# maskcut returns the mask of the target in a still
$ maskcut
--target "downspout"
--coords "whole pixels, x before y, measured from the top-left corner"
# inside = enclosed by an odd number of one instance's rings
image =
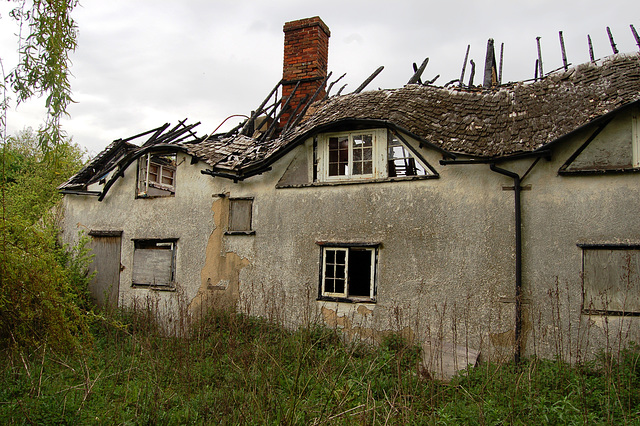
[[[516,276],[515,289],[515,346],[514,361],[517,365],[520,361],[522,349],[522,254],[522,241],[521,230],[522,226],[521,209],[521,177],[516,173],[497,167],[495,163],[490,163],[490,170],[509,177],[513,179],[515,196],[515,272]]]

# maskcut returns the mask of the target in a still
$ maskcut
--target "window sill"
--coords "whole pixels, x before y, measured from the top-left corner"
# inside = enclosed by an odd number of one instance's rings
[[[148,284],[136,283],[132,283],[132,288],[142,288],[154,291],[158,291],[175,292],[176,290],[176,286],[174,285],[156,285]]]
[[[175,193],[171,193],[170,195],[159,195],[151,196],[144,194],[137,194],[135,198],[138,199],[149,199],[166,198],[170,198],[175,197]]]
[[[606,316],[627,317],[640,317],[640,312],[632,312],[616,311],[596,310],[582,309],[582,315],[595,316]]]
[[[399,177],[371,179],[359,179],[332,181],[316,182],[300,184],[280,184],[276,185],[276,188],[295,188],[327,186],[353,185],[364,184],[394,182],[409,181],[433,179],[437,179],[440,177],[437,173],[433,175],[417,176]]]
[[[252,230],[248,231],[225,231],[224,234],[227,235],[255,235],[255,230]]]
[[[316,299],[318,301],[332,302],[345,303],[362,303],[375,304],[377,300],[366,297],[353,297],[345,298],[339,297],[321,296]]]

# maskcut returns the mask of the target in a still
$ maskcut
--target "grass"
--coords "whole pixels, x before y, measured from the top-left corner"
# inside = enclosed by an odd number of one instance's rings
[[[4,352],[0,379],[0,424],[399,424],[640,424],[640,350],[633,346],[614,357],[604,356],[591,363],[572,366],[555,360],[528,360],[517,366],[510,364],[484,364],[464,372],[448,383],[432,380],[419,369],[420,351],[396,335],[389,336],[378,348],[358,343],[345,344],[335,330],[314,326],[291,331],[259,319],[218,311],[195,327],[190,337],[165,337],[141,314],[121,314],[117,320],[93,324],[95,343],[90,352],[70,357],[60,355],[43,346],[35,353]]]

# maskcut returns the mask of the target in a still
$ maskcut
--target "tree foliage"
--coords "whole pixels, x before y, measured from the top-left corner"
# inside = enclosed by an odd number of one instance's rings
[[[72,102],[69,78],[70,52],[75,50],[77,43],[77,28],[71,16],[71,12],[78,3],[77,0],[33,0],[29,2],[19,2],[20,6],[13,9],[10,16],[20,24],[19,49],[21,63],[8,75],[11,86],[17,95],[18,102],[22,102],[34,96],[46,96],[47,115],[45,124],[39,133],[39,143],[45,152],[61,143],[64,135],[60,126],[60,120],[66,113],[68,105]],[[22,36],[24,29],[27,35]]]
[[[82,149],[64,140],[58,144],[55,163],[43,152],[33,131],[27,130],[8,140],[4,147],[2,168],[5,172],[5,181],[1,184],[4,195],[2,224],[1,228],[2,248],[0,263],[0,347],[33,347],[43,344],[65,350],[81,348],[88,337],[86,312],[88,307],[86,267],[89,259],[87,250],[81,246],[70,248],[61,246],[57,237],[59,216],[57,206],[59,199],[57,188],[81,165]]]
[[[60,199],[56,188],[81,166],[82,151],[68,141],[59,124],[72,100],[69,78],[70,54],[76,47],[77,30],[71,14],[78,0],[14,0],[16,6],[9,15],[19,24],[18,41],[19,65],[6,76],[0,55],[0,68],[2,72],[0,83],[0,130],[2,153],[0,160],[1,219],[0,228],[0,347],[33,348],[43,344],[64,350],[80,348],[89,335],[87,331],[86,299],[88,251],[81,246],[70,248],[59,246],[56,205]],[[31,130],[23,132],[14,138],[6,138],[6,113],[9,107],[9,89],[13,90],[19,104],[33,97],[44,97],[48,115],[37,135]]]

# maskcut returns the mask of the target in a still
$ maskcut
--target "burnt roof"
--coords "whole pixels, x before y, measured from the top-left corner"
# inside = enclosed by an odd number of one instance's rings
[[[640,99],[640,54],[626,56],[621,55],[599,64],[588,63],[566,71],[553,74],[540,81],[529,83],[517,83],[493,89],[476,90],[409,85],[399,89],[375,91],[335,98],[320,108],[302,127],[301,132],[334,120],[360,118],[386,120],[409,131],[425,141],[450,152],[487,157],[496,157],[534,150],[623,105]]]
[[[640,100],[640,53],[617,55],[550,74],[538,81],[513,83],[492,88],[439,87],[412,84],[401,88],[372,91],[331,97],[314,105],[300,124],[274,139],[262,140],[239,134],[221,135],[185,140],[161,141],[171,144],[208,164],[215,171],[242,178],[260,172],[310,136],[342,126],[389,127],[408,133],[423,143],[452,156],[459,154],[482,158],[498,158],[536,150],[621,107]],[[95,167],[96,159],[100,170],[105,170],[104,158],[117,147],[112,144],[80,173],[70,179],[69,184],[87,182],[87,176]]]
[[[77,173],[64,183],[57,188],[62,189],[80,189],[101,179],[103,175],[113,168],[119,159],[134,151],[140,147],[121,139],[114,141],[88,163]]]
[[[513,83],[492,88],[469,88],[408,85],[402,88],[373,91],[332,97],[316,105],[300,125],[278,138],[262,142],[243,136],[207,140],[195,146],[187,147],[187,151],[202,158],[214,168],[241,173],[262,163],[269,162],[272,157],[314,134],[345,122],[395,127],[444,152],[487,158],[498,157],[533,151],[622,106],[640,100],[640,53],[611,56],[595,63],[588,63],[553,73],[538,81]]]

